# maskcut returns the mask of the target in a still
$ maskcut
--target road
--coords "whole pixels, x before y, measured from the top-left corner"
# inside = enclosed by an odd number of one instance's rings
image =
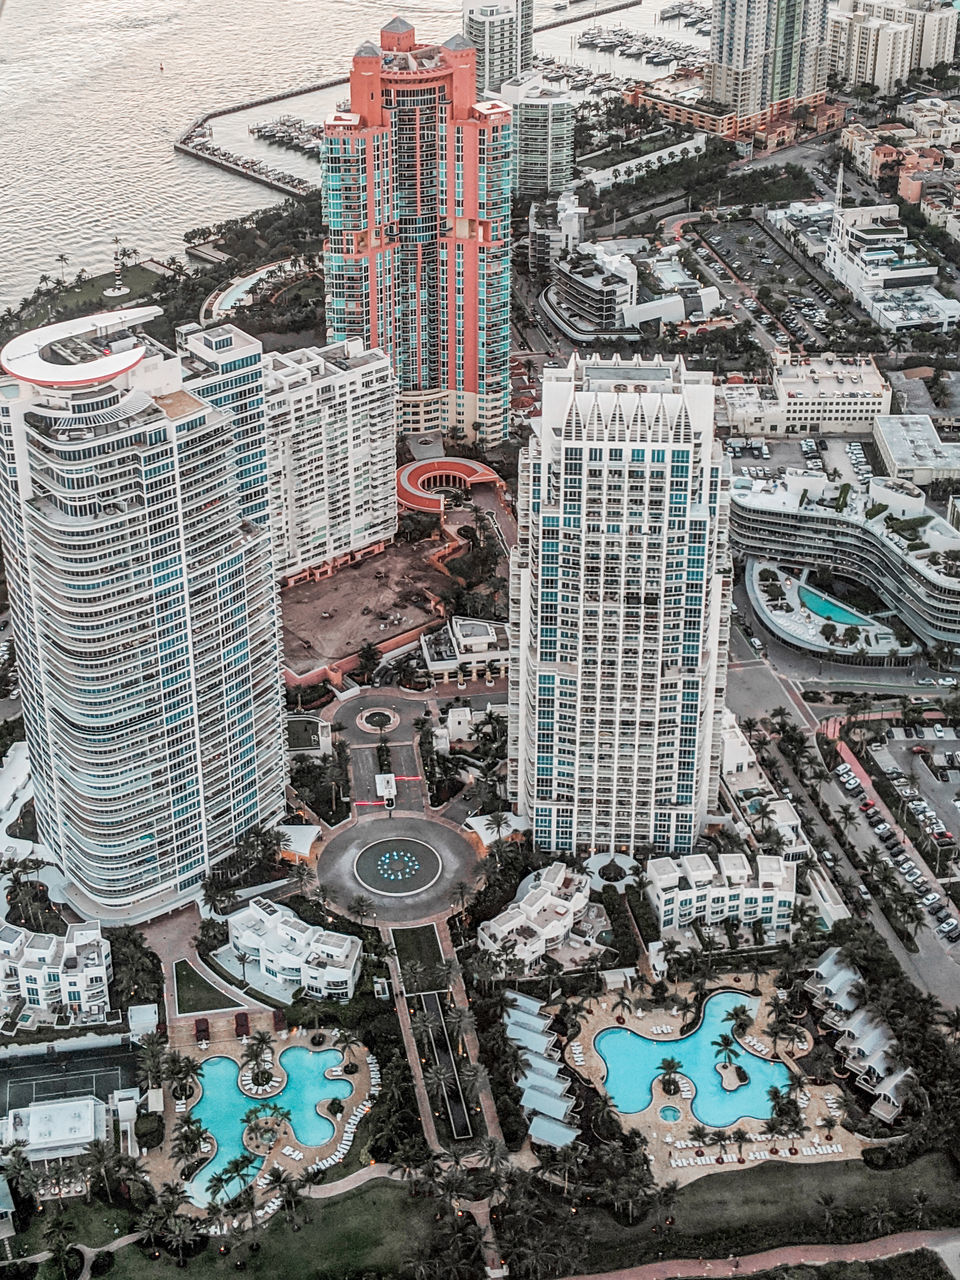
[[[806,704],[800,695],[798,682],[779,672],[769,663],[752,654],[742,636],[734,636],[731,645],[732,658],[728,680],[727,703],[739,718],[769,716],[774,707],[785,706],[812,738],[820,717],[835,714],[836,708]],[[915,956],[905,950],[877,904],[871,902],[869,912],[871,920],[888,944],[906,973],[918,986],[933,993],[950,1009],[960,1001],[960,947],[949,948],[928,928],[922,928],[916,939],[919,951]],[[807,807],[810,817],[804,821],[810,835],[825,839],[835,854],[841,874],[856,884],[862,883],[860,874],[841,850],[816,810],[812,800],[808,798]],[[847,833],[852,845],[862,853],[877,845],[873,832],[866,822],[860,821]],[[850,803],[850,796],[832,780],[822,788],[822,797],[836,813],[840,805]],[[806,794],[806,790],[781,754],[775,750],[777,761],[794,794]],[[916,684],[906,687],[916,692]]]

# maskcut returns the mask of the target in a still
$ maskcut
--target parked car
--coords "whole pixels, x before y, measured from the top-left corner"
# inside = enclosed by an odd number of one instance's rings
[[[956,935],[960,934],[960,926],[956,919],[951,918],[938,926],[936,930],[936,934],[946,939],[952,940]]]
[[[857,886],[857,893],[863,901],[870,901],[873,897],[865,885],[861,884]]]

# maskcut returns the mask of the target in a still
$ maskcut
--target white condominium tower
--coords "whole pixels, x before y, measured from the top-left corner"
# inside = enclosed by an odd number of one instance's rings
[[[174,353],[134,328],[161,314],[154,306],[66,321],[15,338],[0,353],[0,364],[11,378],[0,381],[0,518],[40,839],[60,865],[71,902],[84,914],[139,921],[193,897],[210,864],[230,852],[238,836],[254,824],[272,824],[284,811],[284,765],[278,610],[268,530],[242,518],[240,457],[266,456],[266,449],[238,448],[228,414],[184,388],[182,363]],[[222,377],[245,377],[224,361]]]
[[[366,349],[359,338],[342,343],[265,356],[265,399],[276,574],[287,582],[327,575],[365,553],[381,550],[396,534],[398,519],[396,468],[397,412],[396,381],[389,358],[383,351]]]
[[[544,369],[542,418],[520,460],[519,540],[511,562],[511,621],[510,778],[512,797],[533,828],[535,843],[550,851],[631,851],[648,842],[663,850],[689,850],[709,811],[716,806],[729,622],[728,473],[714,435],[714,394],[710,374],[689,372],[681,361],[610,361],[574,356],[566,367]]]
[[[476,81],[478,96],[482,99],[499,93],[503,83],[529,70],[533,65],[533,0],[463,0],[463,30],[465,37],[477,48]]]
[[[713,0],[710,60],[704,69],[704,97],[732,108],[740,120],[759,128],[774,115],[799,104],[815,104],[823,100],[826,78],[827,0]]]

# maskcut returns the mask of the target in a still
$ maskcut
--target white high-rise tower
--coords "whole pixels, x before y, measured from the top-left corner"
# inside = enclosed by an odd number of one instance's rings
[[[499,94],[502,84],[528,71],[533,65],[533,0],[463,0],[463,34],[477,49],[476,79],[478,96],[482,99]]]
[[[511,662],[510,775],[512,797],[533,827],[535,843],[550,850],[629,852],[648,842],[663,850],[688,850],[717,799],[731,582],[728,569],[728,472],[714,434],[714,394],[710,374],[689,372],[682,362],[604,361],[573,356],[568,366],[544,370],[543,409],[537,433],[520,456],[519,539],[511,564],[511,619],[515,648]]]
[[[134,328],[161,314],[152,306],[58,323],[12,340],[0,353],[0,365],[12,377],[0,381],[0,520],[40,837],[66,877],[68,898],[84,914],[138,921],[192,898],[211,864],[230,852],[245,829],[278,820],[284,806],[284,751],[278,609],[268,529],[245,520],[241,508],[249,440],[238,446],[231,416],[184,387],[184,370],[176,354]],[[249,356],[245,349],[226,359],[233,332],[214,330],[203,336],[223,354],[223,375],[241,377]]]

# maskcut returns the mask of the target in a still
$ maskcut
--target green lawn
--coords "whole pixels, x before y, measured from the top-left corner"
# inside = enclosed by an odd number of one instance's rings
[[[80,286],[74,286],[69,283],[71,272],[69,263],[66,274],[69,282],[54,296],[54,311],[59,305],[69,307],[83,306],[113,307],[119,305],[129,305],[131,300],[151,296],[156,288],[160,278],[156,273],[140,266],[129,265],[123,268],[123,284],[132,291],[121,299],[104,299],[103,290],[114,286],[114,274],[112,270],[84,281]],[[55,277],[58,287],[59,279]]]
[[[70,1240],[94,1247],[99,1247],[132,1230],[136,1215],[125,1205],[110,1206],[105,1200],[95,1199],[89,1205],[82,1197],[63,1200],[67,1221],[72,1224],[70,1232]],[[26,1230],[17,1234],[11,1243],[15,1257],[30,1256],[45,1249],[42,1238],[43,1230],[51,1215],[49,1207],[43,1214],[35,1214]]]
[[[293,1232],[280,1213],[257,1235],[262,1247],[253,1254],[243,1244],[224,1258],[210,1248],[191,1260],[181,1272],[165,1255],[160,1261],[145,1260],[139,1249],[131,1246],[120,1251],[110,1275],[115,1280],[144,1280],[144,1274],[165,1272],[170,1276],[205,1277],[235,1275],[238,1257],[246,1261],[245,1274],[253,1280],[275,1280],[279,1277],[308,1277],[312,1280],[338,1280],[343,1274],[359,1274],[366,1270],[387,1274],[418,1253],[428,1236],[437,1205],[427,1198],[413,1199],[407,1190],[382,1180],[331,1201],[304,1201],[301,1217],[304,1225],[300,1231]]]
[[[424,979],[409,985],[404,974],[406,989],[410,995],[420,990],[431,991],[436,987],[427,974],[443,961],[434,925],[406,928],[393,928],[391,934],[401,971],[408,965],[419,963],[425,970]]]
[[[902,1169],[875,1172],[859,1161],[793,1165],[769,1161],[761,1167],[731,1174],[718,1173],[699,1179],[681,1191],[673,1214],[677,1221],[667,1240],[667,1256],[688,1256],[692,1247],[698,1252],[755,1251],[791,1243],[826,1240],[818,1196],[826,1193],[835,1197],[835,1213],[848,1209],[861,1214],[878,1202],[888,1203],[893,1212],[908,1210],[914,1190],[919,1187],[929,1195],[928,1212],[931,1217],[955,1210],[960,1181],[951,1161],[941,1153],[930,1153]],[[584,1270],[601,1271],[630,1266],[656,1256],[657,1242],[649,1220],[625,1228],[603,1211],[593,1211],[595,1228]],[[715,1236],[717,1248],[710,1249],[710,1238]],[[902,1229],[902,1221],[891,1229]]]
[[[177,1006],[180,1014],[192,1014],[240,1006],[237,1002],[224,994],[209,982],[185,960],[178,960],[175,965],[175,971]]]

